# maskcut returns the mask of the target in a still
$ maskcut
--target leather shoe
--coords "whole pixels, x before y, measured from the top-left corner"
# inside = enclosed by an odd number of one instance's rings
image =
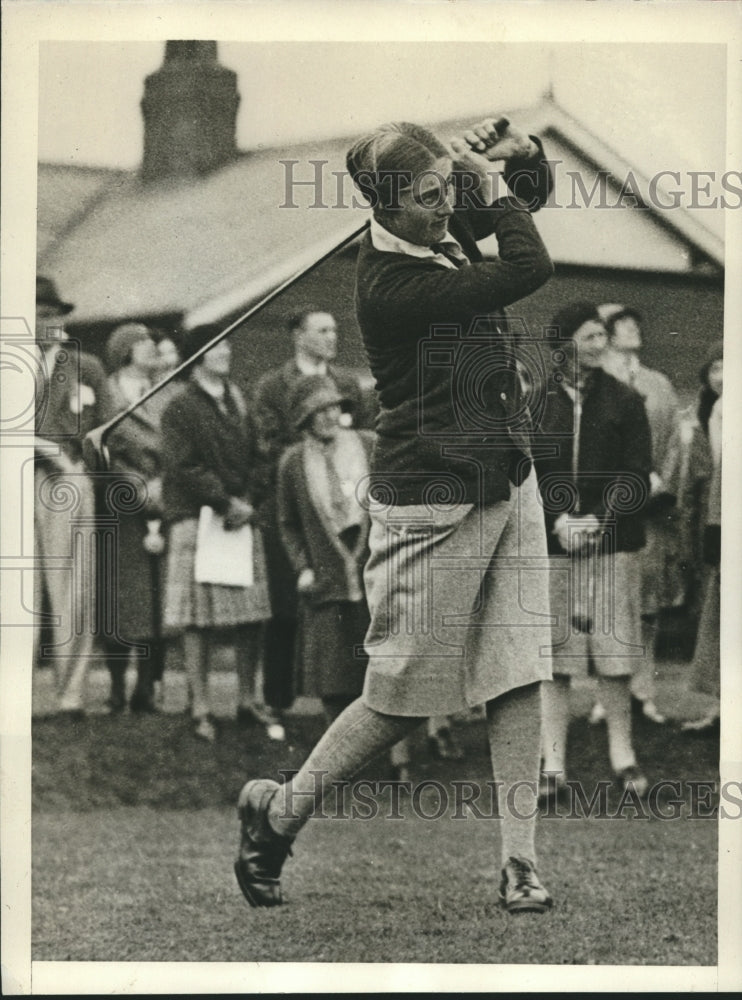
[[[534,866],[530,860],[520,857],[511,856],[502,869],[502,876],[499,897],[502,906],[510,915],[526,912],[545,913],[553,907],[552,898],[539,879]]]
[[[240,888],[248,903],[253,907],[279,906],[284,903],[280,882],[281,870],[287,856],[291,854],[291,847],[294,838],[279,835],[270,826],[268,819],[268,807],[271,799],[280,786],[268,778],[248,781],[243,787],[238,798],[237,808],[241,826],[241,835],[239,853],[234,865],[234,869]]]

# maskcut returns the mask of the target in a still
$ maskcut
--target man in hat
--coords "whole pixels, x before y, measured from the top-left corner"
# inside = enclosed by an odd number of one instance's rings
[[[641,364],[640,354],[643,344],[640,314],[632,307],[607,302],[597,308],[606,328],[608,343],[602,364],[605,370],[640,394],[644,402],[652,437],[652,461],[651,490],[653,501],[648,509],[645,526],[647,541],[642,553],[642,581],[644,624],[644,640],[649,652],[632,678],[632,694],[636,708],[650,721],[661,724],[666,721],[656,706],[655,664],[652,652],[655,643],[656,617],[663,608],[673,606],[681,599],[682,589],[677,552],[678,540],[676,514],[672,508],[678,459],[677,434],[679,423],[679,400],[667,375]],[[593,707],[591,718],[596,722],[602,717],[601,706]]]
[[[96,358],[75,349],[64,328],[64,319],[74,307],[61,299],[52,280],[40,275],[37,279],[36,328],[40,373],[36,412],[35,487],[35,605],[38,617],[35,632],[35,653],[51,657],[55,667],[59,710],[71,718],[83,715],[84,687],[93,641],[91,625],[95,612],[96,580],[92,570],[92,536],[94,531],[95,501],[92,483],[82,462],[82,442],[86,433],[107,420],[112,412],[105,373]],[[49,612],[51,640],[42,651],[41,608],[46,606]]]
[[[273,612],[273,618],[266,626],[264,658],[264,697],[278,724],[281,712],[292,704],[294,695],[292,681],[298,610],[292,570],[281,542],[276,503],[277,470],[279,461],[286,448],[298,440],[291,403],[295,389],[300,380],[309,375],[321,375],[330,379],[343,397],[341,421],[344,426],[360,425],[363,398],[357,378],[353,374],[333,366],[337,351],[337,322],[329,312],[315,308],[308,308],[290,317],[288,327],[293,342],[293,355],[285,364],[263,376],[256,387],[253,410],[261,458],[261,473],[266,499],[260,510]]]
[[[370,231],[361,244],[357,265],[356,311],[381,407],[370,474],[370,555],[364,571],[371,621],[365,644],[369,659],[363,693],[332,724],[296,776],[284,785],[263,778],[246,783],[237,802],[243,833],[235,870],[242,892],[253,907],[281,904],[280,872],[293,840],[334,782],[351,778],[366,762],[415,730],[423,718],[485,704],[490,752],[500,805],[501,903],[508,913],[548,911],[553,901],[536,872],[535,827],[540,744],[540,682],[552,675],[542,617],[548,605],[545,529],[530,452],[530,423],[515,364],[515,343],[503,310],[547,282],[554,268],[529,213],[547,200],[552,177],[539,142],[501,118],[477,123],[447,148],[425,128],[405,122],[381,126],[355,143],[346,157],[350,174],[373,208]],[[500,256],[486,261],[476,241],[497,236]],[[498,198],[498,161],[510,193]]]

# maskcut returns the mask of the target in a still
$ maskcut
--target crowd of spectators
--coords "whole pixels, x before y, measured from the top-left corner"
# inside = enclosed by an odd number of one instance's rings
[[[209,670],[215,643],[233,645],[237,685],[236,719],[241,726],[262,726],[270,740],[286,739],[286,713],[299,693],[319,698],[328,724],[362,691],[366,658],[363,644],[369,620],[362,573],[368,553],[369,517],[363,490],[373,446],[373,410],[353,373],[335,367],[338,328],[331,313],[313,308],[289,319],[293,357],[251,385],[239,387],[230,377],[232,347],[215,326],[200,327],[178,336],[131,321],[112,330],[101,359],[73,349],[63,325],[70,308],[48,278],[37,278],[37,337],[40,365],[35,481],[36,618],[35,651],[54,666],[59,710],[72,718],[85,713],[85,678],[97,642],[110,672],[109,712],[161,712],[167,664],[180,664],[185,671],[194,736],[212,743],[218,736],[209,695]],[[692,684],[708,696],[708,712],[684,727],[694,732],[718,725],[722,344],[715,342],[701,365],[698,401],[683,411],[669,378],[643,366],[641,317],[631,307],[574,302],[553,319],[561,339],[575,344],[576,365],[557,365],[545,386],[521,371],[527,391],[547,393],[534,444],[558,442],[556,449],[534,451],[549,543],[555,680],[543,688],[545,796],[558,794],[567,772],[566,745],[570,677],[592,671],[599,677],[591,721],[607,720],[611,767],[641,790],[643,779],[631,739],[632,706],[658,725],[666,722],[656,703],[654,648],[662,610],[683,607],[698,621]],[[85,433],[133,406],[106,438],[109,475],[91,477],[82,460]],[[438,757],[461,756],[448,718],[428,719],[428,747]],[[216,526],[232,554],[211,576],[200,561]],[[404,777],[410,760],[409,740],[392,749],[393,766]],[[71,554],[80,571],[55,572],[54,560]],[[74,505],[58,503],[60,480],[73,485]],[[164,384],[182,360],[196,356],[184,373]],[[127,669],[134,665],[137,680],[127,692]],[[609,600],[612,628],[602,629]]]

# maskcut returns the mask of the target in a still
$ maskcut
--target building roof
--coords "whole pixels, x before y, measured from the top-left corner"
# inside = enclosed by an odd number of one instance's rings
[[[368,211],[351,205],[354,195],[349,178],[335,175],[345,170],[345,154],[351,139],[344,137],[244,153],[229,165],[203,179],[166,186],[143,185],[135,173],[46,164],[39,166],[38,237],[38,271],[54,278],[66,299],[75,303],[72,323],[113,322],[127,317],[179,314],[187,325],[216,320],[240,309],[365,223]],[[683,208],[663,213],[653,208],[607,212],[593,206],[574,211],[545,208],[539,215],[539,227],[556,263],[691,273],[700,258],[719,270],[723,264],[723,241]],[[551,101],[512,116],[545,139],[550,159],[560,161],[558,171],[579,170],[589,191],[597,170],[609,172],[620,182],[630,169],[638,179],[642,175]],[[319,204],[312,185],[287,188],[288,178],[307,182],[321,175],[322,189]],[[462,122],[445,122],[435,127],[443,135],[455,134]]]

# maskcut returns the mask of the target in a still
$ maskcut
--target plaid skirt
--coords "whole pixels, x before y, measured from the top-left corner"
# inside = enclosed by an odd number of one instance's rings
[[[164,615],[164,629],[170,635],[188,628],[226,628],[265,620],[271,617],[263,546],[259,530],[254,528],[253,555],[253,586],[247,587],[195,583],[194,575],[198,519],[186,519],[172,525],[169,533]]]

